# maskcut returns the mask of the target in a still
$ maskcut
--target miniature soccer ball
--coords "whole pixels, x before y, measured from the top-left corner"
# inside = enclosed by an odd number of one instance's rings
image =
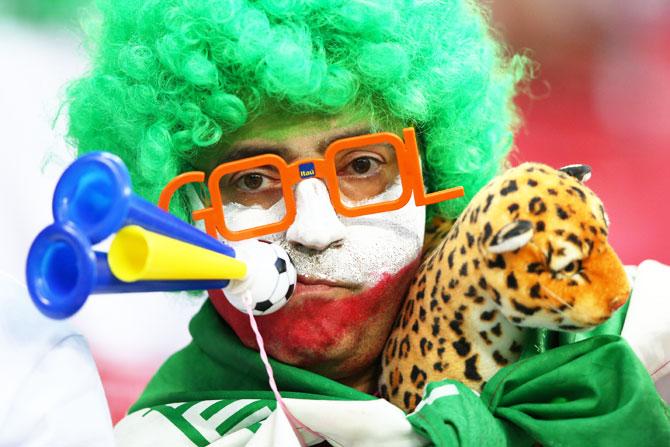
[[[294,290],[297,279],[297,273],[286,251],[278,245],[263,241],[253,240],[234,245],[236,253],[236,258],[243,260],[247,265],[247,276],[242,280],[232,280],[224,290],[224,294],[232,305],[241,311],[246,312],[244,301],[245,293],[249,294],[254,315],[265,315],[270,314],[278,310],[287,303]]]

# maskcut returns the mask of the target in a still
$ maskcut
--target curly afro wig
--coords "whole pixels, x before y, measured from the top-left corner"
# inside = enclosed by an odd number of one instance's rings
[[[493,36],[482,10],[469,0],[104,0],[98,2],[99,18],[93,27],[91,71],[70,85],[67,94],[70,124],[69,135],[80,154],[95,150],[113,151],[128,164],[136,192],[155,202],[165,183],[185,169],[193,157],[277,104],[289,114],[335,114],[351,107],[367,107],[379,117],[414,125],[419,131],[427,190],[436,190],[463,184],[467,197],[435,205],[428,213],[454,219],[477,191],[498,172],[513,143],[513,135],[518,119],[512,99],[519,81],[526,75],[527,61],[521,56],[508,57]],[[189,204],[183,195],[175,197],[173,212],[186,218]]]

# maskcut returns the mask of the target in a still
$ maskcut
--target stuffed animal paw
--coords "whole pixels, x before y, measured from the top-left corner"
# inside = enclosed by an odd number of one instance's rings
[[[517,360],[522,350],[524,328],[531,327],[565,331],[586,330],[604,322],[628,299],[630,288],[623,266],[607,240],[609,221],[599,198],[582,183],[591,173],[586,165],[575,165],[556,170],[542,164],[526,163],[508,170],[494,179],[476,195],[439,244],[425,255],[383,352],[379,388],[382,396],[405,411],[412,411],[420,401],[423,389],[427,383],[446,378],[458,380],[477,391],[501,368]]]

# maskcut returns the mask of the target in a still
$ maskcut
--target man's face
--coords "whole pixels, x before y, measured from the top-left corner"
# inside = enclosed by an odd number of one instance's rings
[[[298,273],[298,282],[293,296],[285,306],[274,314],[256,318],[269,355],[281,361],[302,367],[344,382],[371,369],[382,349],[419,260],[423,239],[425,212],[424,207],[416,207],[413,200],[400,210],[355,218],[338,217],[332,206],[325,183],[312,177],[295,185],[296,218],[287,231],[263,237],[282,246],[291,256]],[[373,132],[369,118],[346,113],[335,117],[311,116],[297,118],[280,115],[259,119],[234,134],[221,150],[211,152],[195,166],[208,172],[222,162],[271,152],[290,162],[308,158],[322,158],[325,148],[334,140]],[[284,206],[281,194],[277,195],[277,180],[271,172],[256,169],[239,173],[221,184],[226,224],[231,227],[275,222]],[[398,170],[393,156],[382,147],[359,150],[345,156],[337,169],[352,180],[340,180],[341,191],[346,200],[354,201],[372,196],[379,197],[399,195]],[[219,294],[213,294],[214,305],[245,345],[256,348],[255,338],[250,329],[247,316],[235,309]],[[399,127],[379,130],[398,132]]]

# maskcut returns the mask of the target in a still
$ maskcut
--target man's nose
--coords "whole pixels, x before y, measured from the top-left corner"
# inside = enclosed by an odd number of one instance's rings
[[[340,221],[330,201],[328,191],[324,183],[320,180],[312,178],[298,183],[295,190],[296,210],[296,216],[294,221],[287,231],[286,237],[289,242],[315,250],[322,251],[329,247],[342,241],[345,236],[345,227]]]

